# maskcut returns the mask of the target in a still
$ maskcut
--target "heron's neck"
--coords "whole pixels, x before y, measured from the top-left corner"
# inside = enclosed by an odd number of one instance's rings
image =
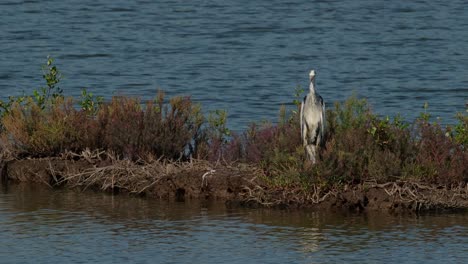
[[[315,80],[313,80],[310,82],[309,91],[310,89],[310,93],[315,93]]]

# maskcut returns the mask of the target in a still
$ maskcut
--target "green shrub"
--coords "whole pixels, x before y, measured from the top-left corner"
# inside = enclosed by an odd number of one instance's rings
[[[461,113],[457,113],[456,117],[458,121],[458,122],[455,126],[454,130],[455,132],[455,136],[454,136],[457,143],[464,145],[466,149],[468,146],[468,115],[466,114]],[[468,104],[467,106],[466,113],[468,113]]]

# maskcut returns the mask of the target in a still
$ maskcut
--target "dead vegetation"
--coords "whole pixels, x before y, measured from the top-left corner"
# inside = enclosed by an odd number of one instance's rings
[[[421,184],[413,182],[390,182],[385,184],[367,183],[351,186],[342,186],[324,189],[316,185],[312,186],[310,191],[305,191],[300,188],[279,188],[273,189],[257,185],[253,188],[246,187],[247,191],[242,202],[246,205],[286,208],[311,208],[323,210],[340,210],[361,212],[374,210],[396,212],[416,212],[466,210],[468,207],[468,185],[451,188],[440,186],[434,186]]]
[[[194,160],[190,163],[155,160],[148,163],[138,163],[128,160],[120,160],[107,153],[88,153],[78,154],[71,153],[61,158],[20,160],[7,162],[2,171],[12,181],[21,182],[38,182],[54,188],[68,188],[82,190],[90,189],[113,193],[122,193],[140,196],[182,200],[187,199],[218,199],[245,206],[283,208],[309,208],[317,210],[340,210],[358,212],[372,211],[415,212],[464,209],[468,208],[468,185],[447,188],[443,185],[432,185],[409,181],[387,182],[388,183],[366,182],[361,184],[336,186],[332,187],[314,184],[306,190],[301,185],[284,187],[272,185],[264,180],[266,177],[261,169],[244,164],[215,164],[200,160]]]

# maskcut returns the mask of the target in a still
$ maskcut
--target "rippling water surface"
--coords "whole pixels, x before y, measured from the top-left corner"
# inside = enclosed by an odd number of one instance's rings
[[[327,1],[317,0],[219,1],[179,1],[72,0],[68,1],[2,0],[0,4],[1,15],[0,32],[0,85],[1,97],[28,91],[41,85],[41,66],[48,54],[56,58],[65,78],[62,86],[67,94],[78,95],[81,88],[85,87],[108,98],[113,94],[130,94],[148,98],[154,95],[157,88],[165,89],[170,95],[181,94],[191,95],[207,109],[228,109],[231,128],[244,128],[249,121],[264,119],[276,120],[279,104],[291,104],[294,88],[298,85],[307,86],[307,73],[312,67],[318,69],[317,85],[320,92],[328,102],[343,100],[355,91],[358,95],[367,97],[379,113],[393,115],[400,112],[411,120],[419,114],[425,101],[429,102],[430,111],[443,118],[443,122],[453,122],[455,111],[463,111],[468,95],[468,11],[465,1],[407,1],[399,0]]]
[[[277,210],[228,209],[222,203],[166,202],[92,193],[82,193],[70,191],[55,191],[39,188],[11,186],[0,191],[0,263],[68,263],[72,262],[97,263],[465,263],[468,253],[468,214],[412,216],[393,216],[381,214],[363,215],[345,215],[314,212],[293,212]]]
[[[80,89],[85,88],[109,98],[113,94],[127,94],[151,98],[160,87],[170,95],[182,94],[190,95],[207,109],[228,109],[230,126],[235,129],[243,128],[252,120],[268,119],[275,120],[280,104],[291,104],[294,87],[307,85],[307,73],[312,68],[318,69],[317,88],[328,102],[343,100],[354,92],[368,98],[378,113],[393,115],[399,112],[411,119],[417,116],[426,100],[431,112],[452,123],[455,111],[463,111],[468,95],[468,11],[465,1],[405,1],[401,0],[333,1],[306,0],[230,1],[145,1],[101,0],[40,1],[2,0],[0,4],[0,98],[20,94],[42,85],[40,66],[49,54],[53,56],[64,76],[62,87],[68,95],[79,95]],[[465,263],[468,256],[468,214],[397,217],[385,215],[347,216],[323,213],[236,209],[228,209],[222,204],[172,203],[88,193],[10,188],[0,193],[0,263],[67,263],[73,261],[107,263],[366,263]]]

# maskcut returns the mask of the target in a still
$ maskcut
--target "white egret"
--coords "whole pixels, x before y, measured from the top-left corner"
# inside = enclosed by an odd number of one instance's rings
[[[316,158],[317,148],[323,143],[325,134],[325,104],[322,97],[316,92],[315,79],[316,74],[314,70],[311,70],[309,75],[310,79],[309,93],[304,98],[301,105],[300,119],[301,131],[301,136],[307,157],[312,163],[316,163]]]

